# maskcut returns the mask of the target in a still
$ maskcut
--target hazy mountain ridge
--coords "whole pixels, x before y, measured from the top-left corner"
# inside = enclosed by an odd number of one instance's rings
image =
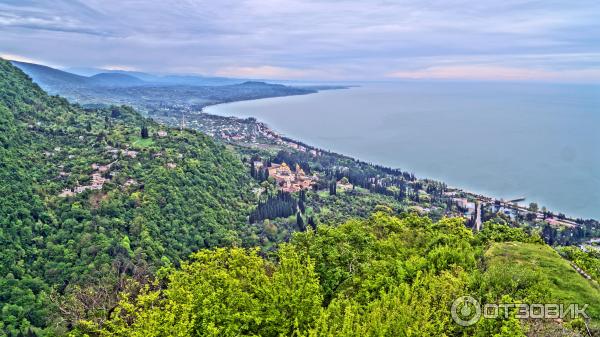
[[[177,74],[158,74],[138,71],[95,68],[66,68],[64,71],[83,76],[91,76],[104,73],[126,74],[140,79],[144,81],[156,84],[175,85],[218,85],[237,84],[246,81],[246,79],[233,78],[214,76],[193,75]]]
[[[100,73],[90,76],[83,76],[46,66],[37,64],[15,61],[9,61],[14,65],[19,68],[32,78],[38,84],[50,90],[66,87],[93,86],[132,86],[148,84],[147,82],[134,76],[120,73]]]
[[[62,70],[39,64],[17,61],[9,61],[13,64],[28,74],[35,81],[44,86],[63,85],[69,86],[78,85],[105,86],[126,86],[149,85],[196,85],[200,86],[211,85],[219,85],[238,84],[247,80],[239,79],[220,77],[210,77],[191,75],[157,75],[143,72],[133,71],[87,68],[81,70],[72,72],[67,70]]]
[[[116,73],[101,73],[89,77],[89,81],[95,85],[106,86],[131,86],[142,85],[146,84],[146,82],[136,77],[124,74]]]
[[[20,62],[10,61],[27,74],[47,92],[63,96],[72,102],[84,105],[131,105],[144,111],[162,108],[166,105],[186,106],[197,111],[208,105],[243,100],[314,93],[328,88],[321,86],[317,89],[310,87],[294,87],[281,84],[272,84],[261,81],[223,78],[175,75],[162,76],[138,72],[114,71],[99,73],[88,77],[74,74],[42,65]]]
[[[15,61],[9,61],[14,65],[19,68],[33,79],[33,81],[40,84],[48,87],[61,86],[84,85],[88,79],[87,77],[74,74],[53,68],[46,66],[37,64]]]

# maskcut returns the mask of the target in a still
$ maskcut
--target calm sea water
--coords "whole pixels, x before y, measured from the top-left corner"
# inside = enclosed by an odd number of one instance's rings
[[[427,83],[413,83],[365,85],[345,90],[324,91],[313,95],[284,97],[230,103],[205,108],[206,112],[220,115],[246,117],[252,116],[264,122],[277,131],[306,143],[368,161],[414,172],[418,176],[442,180],[450,185],[496,197],[511,198],[525,196],[528,202],[534,201],[553,210],[586,218],[600,218],[600,86],[582,85]]]

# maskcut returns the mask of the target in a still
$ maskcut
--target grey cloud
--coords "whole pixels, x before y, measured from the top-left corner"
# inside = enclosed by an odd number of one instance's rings
[[[496,68],[534,68],[554,73],[566,70],[585,74],[586,69],[598,69],[600,65],[591,55],[600,54],[600,2],[584,0],[572,2],[507,0],[501,1],[451,0],[401,0],[397,1],[323,0],[185,0],[145,1],[87,0],[83,1],[0,0],[0,52],[44,60],[52,64],[95,67],[108,65],[132,67],[141,70],[171,72],[231,73],[238,69],[252,73],[263,69],[272,73],[297,75],[306,70],[306,75],[353,79],[383,79],[390,73],[446,66],[484,65]]]

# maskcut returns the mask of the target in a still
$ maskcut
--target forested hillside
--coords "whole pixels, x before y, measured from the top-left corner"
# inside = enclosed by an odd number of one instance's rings
[[[234,248],[200,251],[179,269],[163,270],[163,278],[137,296],[125,296],[109,320],[101,322],[81,322],[73,335],[114,336],[357,336],[578,336],[586,331],[582,319],[564,321],[550,320],[521,321],[515,318],[516,309],[502,309],[498,318],[482,319],[470,326],[461,326],[453,321],[450,308],[456,298],[466,295],[472,296],[482,303],[571,303],[576,300],[591,304],[588,313],[596,324],[600,314],[595,308],[600,298],[597,288],[568,267],[568,263],[537,237],[525,234],[523,230],[501,225],[488,224],[483,231],[475,235],[465,227],[462,218],[446,218],[434,223],[427,218],[412,215],[397,217],[379,211],[366,220],[352,220],[338,226],[319,226],[317,230],[297,233],[290,243],[282,245],[277,253],[263,259],[259,250]]]
[[[238,157],[201,133],[168,129],[143,118],[129,107],[115,107],[98,110],[86,110],[69,104],[65,99],[47,95],[20,70],[0,58],[0,248],[0,335],[41,334],[64,331],[81,318],[106,316],[116,303],[116,294],[135,280],[142,285],[159,266],[178,265],[180,259],[201,248],[240,243],[238,231],[246,223],[250,205],[250,179]]]

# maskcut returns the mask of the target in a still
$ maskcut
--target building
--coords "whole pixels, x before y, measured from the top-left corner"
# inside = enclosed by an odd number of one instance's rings
[[[108,165],[104,165],[92,164],[92,168],[97,171],[91,175],[91,185],[79,186],[79,185],[72,189],[66,188],[57,196],[62,197],[68,197],[77,194],[85,192],[87,190],[102,190],[104,185],[107,180],[106,178],[102,177],[101,173],[108,172],[110,168],[116,161]]]
[[[470,202],[467,198],[454,198],[453,200],[458,207],[463,210],[465,215],[469,216],[473,213],[474,213],[476,209],[476,205],[474,202]]]
[[[128,179],[124,184],[123,186],[126,187],[133,186],[138,184],[136,180],[132,179]]]
[[[59,197],[67,197],[75,195],[75,194],[71,189],[65,188],[59,195]]]
[[[100,173],[96,173],[92,174],[92,183],[89,187],[90,189],[95,190],[101,190],[103,186],[106,181],[106,179],[101,176]]]
[[[352,190],[354,186],[349,182],[347,178],[343,177],[345,178],[340,179],[336,184],[338,189],[342,191],[347,191]]]
[[[319,179],[315,176],[308,176],[301,167],[297,164],[294,171],[285,163],[280,164],[273,164],[268,168],[269,176],[275,179],[280,189],[285,192],[297,192],[304,189],[308,189]]]
[[[136,158],[138,153],[137,151],[127,150],[121,150],[121,153],[131,158]]]

